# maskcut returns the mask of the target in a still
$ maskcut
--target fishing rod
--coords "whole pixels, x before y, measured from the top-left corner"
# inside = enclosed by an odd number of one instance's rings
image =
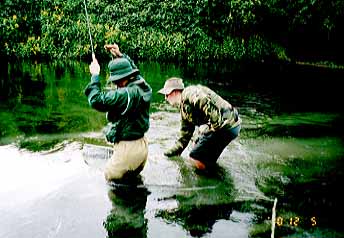
[[[94,50],[92,38],[91,34],[90,25],[89,18],[86,5],[86,0],[84,0],[84,4],[86,16],[86,19],[88,27],[88,31],[90,40],[91,46],[92,55],[94,55]]]

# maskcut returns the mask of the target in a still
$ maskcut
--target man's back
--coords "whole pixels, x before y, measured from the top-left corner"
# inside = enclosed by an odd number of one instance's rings
[[[181,111],[182,119],[194,124],[197,125],[207,124],[210,123],[212,128],[216,129],[220,127],[228,120],[228,116],[235,116],[230,114],[233,108],[232,105],[212,90],[205,86],[201,85],[193,85],[185,88],[182,93]],[[229,111],[229,115],[224,113]]]

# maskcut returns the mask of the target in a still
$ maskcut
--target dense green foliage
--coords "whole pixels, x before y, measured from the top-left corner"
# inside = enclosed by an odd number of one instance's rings
[[[95,50],[98,56],[106,55],[102,47],[106,43],[118,43],[123,51],[141,59],[168,61],[176,60],[201,61],[209,59],[251,60],[258,61],[269,59],[294,60],[302,59],[341,62],[343,58],[342,36],[344,17],[344,2],[340,0],[292,0],[241,0],[226,1],[222,0],[173,0],[169,1],[157,0],[153,1],[149,0],[90,0],[86,2]],[[44,0],[40,1],[30,0],[4,0],[0,7],[0,56],[26,58],[83,58],[90,55],[91,49],[85,13],[84,0]]]

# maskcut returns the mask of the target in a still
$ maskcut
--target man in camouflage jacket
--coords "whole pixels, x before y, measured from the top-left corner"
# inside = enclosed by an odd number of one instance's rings
[[[229,143],[238,136],[241,128],[241,118],[239,117],[237,109],[209,88],[201,85],[193,85],[185,88],[182,79],[174,77],[166,80],[164,87],[158,92],[165,95],[165,98],[171,105],[179,108],[181,115],[181,126],[180,137],[172,148],[164,153],[167,157],[180,155],[187,146],[194,133],[196,126],[202,127],[203,131],[199,137],[194,141],[194,145],[189,155],[190,162],[198,169],[204,169],[209,166],[214,165],[222,152]]]
[[[148,143],[145,137],[145,133],[149,127],[149,111],[152,94],[152,90],[140,74],[139,70],[128,56],[120,52],[117,44],[105,45],[105,49],[110,51],[115,58],[109,62],[108,66],[110,73],[109,82],[117,88],[106,91],[102,91],[100,87],[99,75],[100,67],[96,58],[92,54],[93,60],[90,66],[91,82],[86,86],[85,93],[91,107],[102,112],[106,112],[106,117],[109,123],[105,129],[105,135],[108,142],[112,144],[114,153],[111,158],[107,163],[105,170],[105,177],[107,181],[112,181],[132,177],[127,175],[136,175],[140,173],[144,167],[148,154]]]

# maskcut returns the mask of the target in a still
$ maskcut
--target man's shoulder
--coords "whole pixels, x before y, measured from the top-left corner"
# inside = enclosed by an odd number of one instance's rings
[[[183,91],[183,94],[187,95],[189,94],[193,94],[193,93],[201,91],[201,85],[190,85],[186,87],[185,87]]]
[[[190,85],[186,87],[185,87],[184,91],[212,91],[211,89],[204,85],[198,84],[194,85]]]
[[[205,86],[198,84],[194,84],[196,85],[190,85],[186,87],[185,87],[184,91],[187,90],[185,91],[194,90],[198,90],[202,87],[203,87]]]
[[[186,87],[183,91],[183,97],[186,98],[197,98],[205,96],[209,90],[207,87],[199,84],[197,85],[191,85]]]
[[[142,77],[142,80],[138,80],[130,84],[127,88],[130,95],[130,97],[137,98],[143,98],[143,100],[147,102],[151,100],[152,96],[152,89],[148,83],[147,84]]]

